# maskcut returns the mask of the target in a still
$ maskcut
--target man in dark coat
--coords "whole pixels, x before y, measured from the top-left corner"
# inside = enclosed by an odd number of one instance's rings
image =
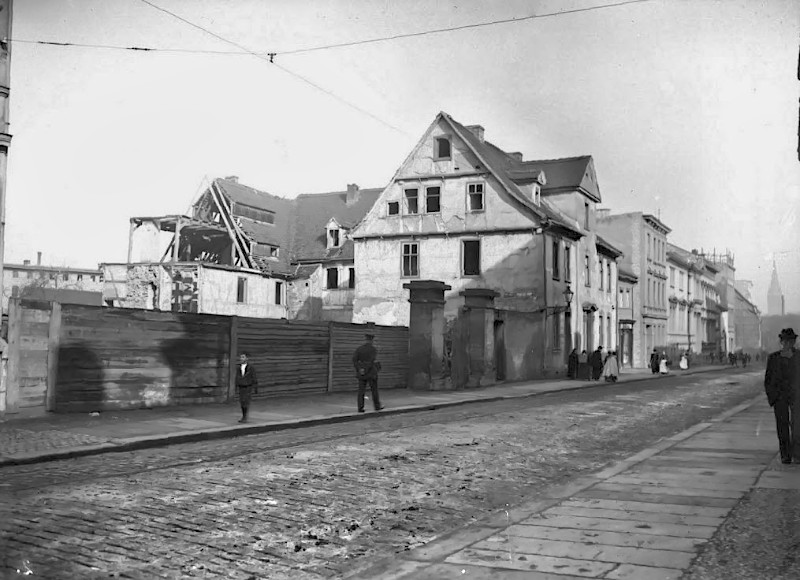
[[[790,464],[793,458],[800,463],[800,353],[795,347],[797,336],[791,327],[781,330],[779,337],[782,349],[769,355],[765,375],[765,389],[769,404],[774,408],[781,460],[783,464]]]
[[[258,381],[255,369],[249,362],[248,353],[241,353],[239,356],[239,363],[236,372],[236,384],[238,391],[239,399],[242,412],[242,417],[238,423],[246,423],[248,420],[248,413],[251,399],[253,393],[257,393]]]
[[[592,369],[592,380],[599,380],[602,374],[603,367],[604,363],[603,359],[602,346],[598,346],[598,348],[592,353],[590,362]]]
[[[573,349],[568,358],[568,364],[567,375],[569,379],[573,379],[577,378],[578,370],[578,366],[579,362],[577,349]]]
[[[652,374],[659,374],[660,358],[655,347],[651,353],[650,360],[650,367]]]
[[[374,334],[368,333],[365,334],[366,342],[357,348],[353,356],[353,364],[355,368],[358,382],[358,395],[357,400],[358,410],[359,414],[364,412],[365,393],[367,386],[370,386],[375,412],[384,408],[380,403],[378,389],[378,373],[380,370],[380,364],[377,360],[377,350],[373,344]]]

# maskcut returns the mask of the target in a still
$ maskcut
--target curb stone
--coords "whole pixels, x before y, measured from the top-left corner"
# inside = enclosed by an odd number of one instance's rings
[[[399,415],[413,412],[430,411],[476,403],[496,402],[505,400],[531,398],[548,394],[608,387],[609,383],[599,381],[549,390],[519,394],[477,397],[455,401],[418,405],[410,405],[381,410],[379,413],[357,413],[329,416],[321,416],[285,421],[280,423],[258,424],[214,428],[195,431],[183,431],[150,436],[133,437],[124,439],[111,439],[106,443],[61,449],[4,458],[0,456],[0,468],[14,466],[27,465],[108,453],[124,452],[161,447],[178,444],[216,440],[279,431],[357,421],[378,416]],[[617,385],[654,380],[650,374],[613,383]],[[685,372],[675,376],[688,376],[725,370],[724,367]]]

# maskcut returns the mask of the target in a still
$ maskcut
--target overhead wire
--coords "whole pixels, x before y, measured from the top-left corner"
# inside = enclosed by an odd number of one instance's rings
[[[346,105],[354,110],[375,120],[387,127],[402,134],[408,135],[408,133],[383,119],[325,88],[305,77],[289,69],[274,62],[272,53],[262,54],[252,51],[240,44],[224,37],[197,24],[190,21],[185,18],[157,5],[149,0],[140,0],[140,1],[189,25],[221,41],[231,45],[275,66],[287,74],[301,81]]]
[[[526,21],[536,19],[560,16],[632,4],[655,1],[653,0],[625,0],[625,1],[541,14],[534,14],[523,16],[420,31],[367,39],[337,43],[280,51],[262,52],[257,54],[264,57],[301,54],[324,50],[356,46],[443,33]],[[8,42],[47,45],[53,46],[153,52],[211,54],[233,56],[253,55],[254,51],[249,50],[234,43],[151,2],[142,0],[149,5],[223,41],[238,47],[239,51],[217,51],[219,50],[117,45],[51,41],[13,38],[4,40]]]

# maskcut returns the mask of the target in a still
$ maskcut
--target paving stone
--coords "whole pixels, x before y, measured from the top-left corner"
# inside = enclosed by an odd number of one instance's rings
[[[666,568],[658,568],[647,566],[642,566],[627,564],[623,564],[611,572],[605,575],[604,578],[619,580],[679,580],[683,574],[683,570],[678,570]]]
[[[619,483],[602,483],[590,488],[603,491],[612,491],[625,493],[648,494],[655,494],[667,496],[681,496],[705,498],[732,499],[738,499],[743,494],[739,491],[723,490],[697,489],[693,488],[661,485],[663,486],[629,484]]]
[[[615,491],[600,489],[595,486],[576,495],[575,498],[603,499],[681,505],[727,508],[732,508],[739,500],[727,498],[718,498],[694,496],[664,495],[641,493],[637,493],[617,490]]]
[[[744,480],[743,478],[702,476],[697,475],[676,476],[660,474],[630,474],[627,472],[606,480],[607,484],[619,484],[642,485],[668,489],[675,488],[733,492],[741,495],[751,487],[756,480],[756,476],[751,476]],[[736,496],[732,493],[732,497]]]
[[[493,550],[516,557],[520,554],[531,556],[548,556],[593,561],[625,563],[662,567],[683,568],[688,566],[694,556],[694,552],[668,551],[648,548],[613,546],[565,541],[536,539],[527,537],[507,536],[501,534],[479,542],[470,547],[470,549]]]
[[[617,564],[567,558],[504,553],[491,550],[480,550],[469,548],[447,558],[446,562],[489,566],[494,568],[518,570],[534,570],[548,573],[570,575],[582,577],[599,577],[615,568]]]
[[[633,520],[660,523],[673,523],[687,525],[694,525],[717,526],[722,524],[725,518],[718,518],[689,515],[683,515],[637,511],[601,509],[561,505],[548,510],[542,514],[547,516],[556,515],[577,516],[625,520]]]
[[[560,504],[564,506],[584,507],[616,510],[670,514],[716,518],[724,518],[730,512],[730,508],[710,507],[705,507],[693,505],[661,503],[650,503],[642,501],[627,501],[604,499],[587,499],[573,498]]]
[[[611,532],[605,531],[572,529],[520,524],[510,527],[503,533],[512,536],[536,538],[546,540],[557,540],[590,544],[598,544],[611,546],[634,547],[690,552],[707,541],[703,539],[624,532]]]
[[[525,520],[525,524],[551,527],[624,532],[694,538],[708,538],[712,536],[715,528],[710,526],[692,526],[686,525],[650,523],[643,521],[630,520],[626,521],[600,518],[592,518],[576,516],[571,517],[565,516],[543,517],[539,516]]]
[[[410,559],[427,561],[431,561],[444,558],[449,555],[496,533],[496,528],[492,527],[470,527],[441,539],[438,539],[413,550],[406,555]]]
[[[532,571],[504,570],[482,566],[442,563],[427,567],[401,579],[404,580],[537,580],[582,580],[586,577]],[[380,580],[387,580],[382,576]]]

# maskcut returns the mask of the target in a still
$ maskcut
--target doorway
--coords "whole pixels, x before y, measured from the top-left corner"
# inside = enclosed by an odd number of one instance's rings
[[[504,332],[504,324],[503,320],[494,320],[494,355],[496,374],[496,381],[504,381],[506,377],[506,370],[505,366],[506,362],[505,357]]]

